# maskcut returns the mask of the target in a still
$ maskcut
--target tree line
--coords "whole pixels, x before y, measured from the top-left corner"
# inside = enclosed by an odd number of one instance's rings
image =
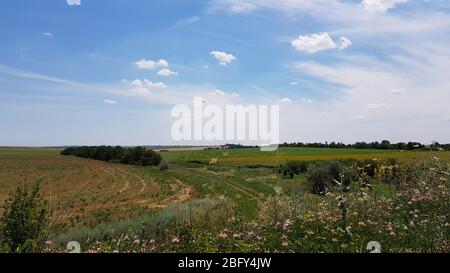
[[[297,147],[320,148],[341,148],[352,149],[350,148],[359,149],[368,149],[391,150],[431,150],[435,151],[440,150],[450,150],[450,144],[441,144],[437,142],[434,142],[430,145],[425,145],[419,142],[404,142],[392,143],[388,140],[384,140],[380,142],[377,141],[368,143],[366,142],[357,142],[353,144],[345,144],[341,142],[335,142],[327,143],[329,142],[321,143],[304,143],[300,142],[286,143],[280,144],[280,147]]]
[[[91,159],[100,160],[110,162],[116,162],[124,164],[146,166],[158,166],[162,159],[160,155],[154,151],[140,146],[136,147],[125,148],[120,146],[83,146],[79,147],[69,147],[65,149],[61,152],[61,155],[72,156]]]

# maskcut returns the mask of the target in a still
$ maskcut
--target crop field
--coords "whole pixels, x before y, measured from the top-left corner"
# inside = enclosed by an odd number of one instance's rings
[[[94,225],[100,222],[131,216],[146,210],[162,208],[169,204],[189,200],[195,193],[195,189],[188,185],[173,178],[164,178],[157,175],[147,175],[138,171],[135,167],[92,160],[60,156],[60,149],[0,149],[0,201],[4,202],[9,192],[15,189],[17,184],[32,185],[37,181],[41,181],[44,195],[50,204],[53,214],[63,226]]]
[[[381,159],[386,158],[409,159],[418,159],[431,156],[436,153],[428,152],[385,150],[371,150],[321,148],[286,148],[282,147],[272,152],[264,152],[257,148],[220,150],[219,149],[180,151],[165,151],[161,153],[164,158],[171,162],[181,164],[191,161],[211,162],[213,160],[219,164],[240,165],[262,164],[275,165],[289,161],[300,160],[319,160],[342,159],[370,159],[377,158]],[[450,152],[440,152],[439,155],[444,158],[450,158]]]
[[[10,193],[20,184],[30,187],[38,180],[42,186],[42,194],[50,207],[52,228],[52,233],[61,245],[55,245],[58,249],[70,240],[79,240],[89,244],[91,239],[102,240],[117,230],[126,234],[133,230],[141,235],[143,223],[147,223],[146,232],[152,232],[148,237],[161,236],[159,225],[168,225],[168,221],[184,219],[190,223],[194,221],[213,230],[228,224],[223,222],[241,218],[251,224],[253,220],[263,221],[261,214],[271,217],[280,213],[284,214],[292,209],[277,204],[277,199],[290,198],[298,203],[299,209],[307,217],[313,212],[322,215],[329,212],[320,212],[324,204],[328,206],[337,202],[332,189],[330,197],[313,194],[307,172],[286,177],[280,172],[281,164],[291,161],[300,162],[304,160],[322,160],[329,163],[331,159],[366,159],[378,161],[394,158],[400,162],[418,162],[437,159],[447,163],[450,158],[450,152],[437,152],[413,151],[407,152],[371,150],[298,148],[281,148],[275,152],[262,152],[258,149],[202,150],[172,150],[160,152],[164,161],[168,162],[169,168],[163,171],[154,166],[135,166],[60,155],[62,149],[44,148],[0,148],[0,203],[4,203]],[[371,178],[370,198],[388,200],[397,192],[395,176],[391,176],[389,172]],[[359,194],[359,181],[355,181],[355,194]],[[328,245],[327,241],[318,245],[317,251]],[[365,204],[356,205],[355,210],[364,209]],[[168,246],[160,245],[162,251],[167,251]],[[196,245],[200,250],[219,251],[200,247]],[[174,249],[169,251],[190,251],[190,248],[183,250]],[[332,211],[336,209],[335,205],[326,209]],[[128,251],[133,246],[127,246],[123,251]],[[354,203],[361,198],[352,197]],[[383,217],[391,217],[387,211]],[[436,208],[436,212],[441,213],[442,209]],[[441,182],[448,178],[437,178]],[[359,248],[351,251],[363,251]],[[447,175],[447,170],[440,173]],[[409,169],[404,175],[408,177]]]
[[[425,152],[400,152],[373,150],[302,148],[280,148],[275,152],[262,152],[258,149],[202,150],[167,151],[160,153],[172,166],[167,172],[160,172],[156,167],[146,167],[130,166],[93,160],[60,156],[60,149],[42,148],[1,148],[0,153],[0,200],[4,202],[9,192],[15,189],[17,184],[31,185],[37,181],[41,181],[44,194],[51,206],[54,217],[58,217],[57,222],[63,227],[72,227],[82,225],[94,226],[99,223],[128,217],[152,210],[163,208],[170,204],[183,202],[198,197],[218,198],[232,200],[243,215],[251,217],[257,207],[259,201],[272,194],[276,188],[284,188],[296,184],[306,184],[304,175],[288,181],[282,179],[274,173],[273,169],[268,167],[253,168],[247,167],[256,164],[275,165],[292,160],[336,159],[355,158],[387,158],[414,159],[428,157],[437,153]],[[450,152],[441,152],[437,154],[443,158],[450,158]],[[208,164],[214,158],[218,160],[213,164]]]

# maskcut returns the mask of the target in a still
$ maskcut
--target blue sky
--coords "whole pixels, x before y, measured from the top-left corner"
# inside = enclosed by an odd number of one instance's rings
[[[342,141],[346,142],[379,140],[406,141],[412,140],[450,142],[450,84],[448,77],[450,64],[450,1],[442,0],[310,0],[205,0],[199,1],[149,0],[50,0],[44,1],[17,0],[0,2],[0,145],[88,145],[197,144],[202,143],[175,143],[170,136],[171,119],[170,110],[174,105],[189,102],[193,96],[200,95],[218,104],[281,104],[281,140],[286,141]]]

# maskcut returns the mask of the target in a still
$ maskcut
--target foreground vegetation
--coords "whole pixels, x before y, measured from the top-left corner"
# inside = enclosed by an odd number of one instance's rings
[[[449,252],[449,208],[450,165],[445,153],[440,152],[425,160],[396,160],[374,154],[378,159],[353,160],[291,161],[269,166],[250,164],[239,166],[232,166],[187,160],[178,164],[171,163],[164,171],[154,168],[141,168],[133,170],[142,177],[155,177],[167,181],[183,181],[196,188],[198,198],[162,207],[158,210],[144,210],[139,214],[116,220],[105,221],[100,224],[77,226],[73,228],[54,230],[45,238],[31,235],[26,247],[8,248],[8,241],[2,240],[2,251],[63,252],[68,241],[79,241],[85,252],[366,252],[367,243],[371,241],[380,242],[383,252]],[[167,155],[175,152],[168,152],[162,154],[167,161]],[[219,153],[215,151],[200,151],[204,153]],[[29,247],[43,245],[42,249]],[[238,153],[248,153],[247,149]]]

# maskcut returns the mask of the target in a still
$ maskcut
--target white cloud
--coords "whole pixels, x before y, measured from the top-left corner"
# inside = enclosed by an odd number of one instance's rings
[[[391,108],[395,107],[395,105],[386,103],[368,103],[367,105],[366,103],[366,108],[369,109],[374,109],[387,108]]]
[[[282,103],[292,103],[293,101],[289,98],[284,98],[279,101]]]
[[[42,33],[42,36],[48,38],[54,37],[53,36],[53,34],[49,32],[46,32]]]
[[[138,79],[134,80],[132,83],[131,81],[131,86],[136,87],[143,87],[144,85],[142,81]]]
[[[410,0],[363,0],[361,3],[362,7],[367,10],[373,12],[385,12],[389,10],[390,9],[395,8],[398,4],[402,4],[407,2]]]
[[[189,18],[190,19],[185,20],[185,23],[190,24],[190,23],[194,23],[200,20],[200,17],[198,16],[193,16]]]
[[[314,34],[307,36],[300,36],[296,39],[291,42],[292,46],[297,50],[312,54],[322,50],[333,49],[337,48],[336,44],[331,38],[327,32],[323,32],[321,33]]]
[[[158,72],[158,75],[165,77],[167,77],[174,76],[179,74],[178,72],[170,71],[172,70],[165,68],[167,69],[163,69]]]
[[[67,5],[72,6],[80,6],[81,4],[81,0],[66,0]]]
[[[339,45],[339,49],[344,49],[350,47],[352,44],[351,40],[350,40],[347,38],[342,36],[342,38],[341,36],[338,43]]]
[[[158,61],[148,60],[142,59],[142,60],[135,62],[135,63],[139,69],[153,70],[159,68],[167,68],[169,65],[167,61],[163,59],[162,59]]]
[[[152,89],[162,89],[167,88],[167,84],[166,86],[163,82],[153,82],[146,79],[144,79],[144,83],[145,87]]]
[[[217,51],[213,51],[209,54],[215,57],[219,62],[220,65],[224,65],[224,66],[236,60],[237,60],[237,58],[231,54],[226,53],[226,52]]]
[[[104,99],[103,102],[107,104],[117,104],[117,102],[113,100],[108,99]]]
[[[399,88],[395,89],[393,89],[391,90],[392,94],[397,95],[401,95],[406,94],[406,90]]]
[[[229,8],[232,13],[248,13],[256,9],[256,6],[253,4],[248,2],[238,1],[232,1]]]
[[[305,98],[301,98],[301,100],[299,101],[306,103],[312,103],[314,102],[310,99]]]
[[[299,82],[293,81],[294,82],[290,82],[290,85],[294,86],[299,85]]]
[[[20,70],[16,69],[6,66],[4,66],[0,64],[0,74],[5,74],[11,76],[25,79],[34,80],[46,81],[52,83],[68,85],[75,86],[82,86],[83,84],[69,80],[61,78],[54,77],[37,73]]]
[[[231,95],[231,96],[236,98],[241,96],[237,93],[233,92]]]
[[[213,95],[225,96],[225,92],[220,90],[215,90],[215,91],[210,94]]]

